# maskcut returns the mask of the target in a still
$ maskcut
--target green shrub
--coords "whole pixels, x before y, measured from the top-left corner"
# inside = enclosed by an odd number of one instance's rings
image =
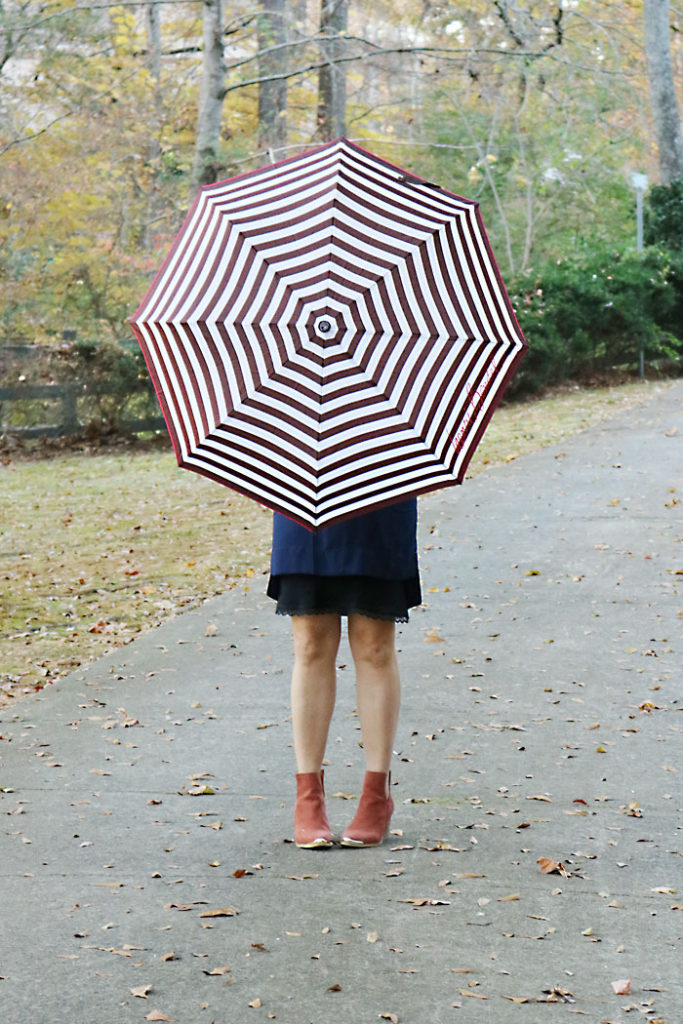
[[[644,236],[646,244],[661,246],[675,253],[683,253],[683,177],[668,185],[653,185],[648,192],[644,212]]]
[[[97,342],[77,340],[58,348],[56,355],[55,375],[60,379],[77,382],[84,387],[78,405],[79,420],[88,433],[102,435],[123,433],[125,419],[160,415],[151,380],[147,372],[141,352],[136,345],[105,340]]]
[[[683,261],[676,262],[668,252],[651,247],[642,253],[601,250],[559,260],[529,273],[513,284],[510,291],[520,324],[529,344],[529,350],[515,382],[515,391],[533,391],[545,386],[619,368],[630,369],[638,365],[641,346],[648,365],[677,359],[682,344],[676,336],[676,306],[680,303]]]

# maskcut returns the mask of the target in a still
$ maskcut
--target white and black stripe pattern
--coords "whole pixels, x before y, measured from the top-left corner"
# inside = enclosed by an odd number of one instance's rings
[[[313,529],[412,495],[459,482],[492,413],[526,346],[492,256],[476,204],[431,186],[342,139],[290,160],[201,189],[168,256],[132,322],[157,390],[179,463],[232,487]]]

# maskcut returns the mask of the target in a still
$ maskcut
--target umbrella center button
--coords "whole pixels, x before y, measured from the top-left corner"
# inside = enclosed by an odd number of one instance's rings
[[[313,331],[316,336],[321,339],[328,342],[336,339],[338,333],[339,327],[335,318],[327,314],[316,317],[313,326]]]

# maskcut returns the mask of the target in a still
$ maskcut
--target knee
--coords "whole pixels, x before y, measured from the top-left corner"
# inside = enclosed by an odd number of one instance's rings
[[[396,657],[392,630],[370,628],[362,631],[351,638],[351,647],[354,663],[371,669],[376,672],[385,672],[393,669]]]
[[[309,667],[327,663],[334,660],[339,642],[337,632],[327,624],[315,622],[294,629],[294,653],[297,663],[303,667]]]

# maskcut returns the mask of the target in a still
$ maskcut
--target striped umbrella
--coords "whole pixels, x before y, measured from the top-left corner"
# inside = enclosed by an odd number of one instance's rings
[[[288,160],[201,189],[159,273],[131,321],[155,385],[179,464],[230,486],[314,530],[341,519],[460,481],[490,418],[526,347],[492,254],[476,203],[424,182],[342,138]]]

